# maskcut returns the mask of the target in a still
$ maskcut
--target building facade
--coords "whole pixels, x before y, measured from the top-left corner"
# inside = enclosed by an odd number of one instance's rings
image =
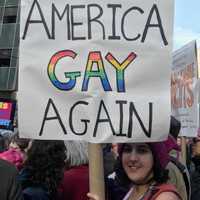
[[[15,98],[15,94],[17,90],[18,86],[17,84],[18,66],[18,60],[19,38],[19,12],[20,14],[19,4],[20,0],[0,0],[0,97],[13,98]]]

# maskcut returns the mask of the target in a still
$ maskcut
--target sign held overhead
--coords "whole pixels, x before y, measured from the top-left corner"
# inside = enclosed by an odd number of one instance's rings
[[[78,1],[50,0],[46,1],[38,0],[22,0],[21,23],[19,90],[18,94],[19,102],[19,125],[21,136],[40,139],[84,140],[97,143],[110,142],[133,142],[158,141],[166,138],[169,130],[170,108],[170,69],[172,58],[171,54],[172,49],[173,16],[174,0],[159,2],[152,0],[146,1],[116,0],[112,2],[105,0],[88,0]]]

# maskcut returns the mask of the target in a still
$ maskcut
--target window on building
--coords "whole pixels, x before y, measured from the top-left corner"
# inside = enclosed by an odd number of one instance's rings
[[[18,8],[16,7],[5,7],[4,15],[3,18],[3,22],[4,24],[11,23],[16,23],[17,17],[17,12]]]
[[[10,49],[0,49],[0,67],[10,67],[11,54],[12,50]]]
[[[4,15],[3,11],[4,13],[4,8],[2,7],[0,7],[0,23],[3,23],[3,13]]]

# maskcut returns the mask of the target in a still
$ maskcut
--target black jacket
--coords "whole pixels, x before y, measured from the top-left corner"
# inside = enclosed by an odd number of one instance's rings
[[[192,160],[195,166],[195,170],[191,173],[191,189],[192,191],[191,200],[200,200],[200,156],[195,156],[197,157],[193,157]]]
[[[0,199],[3,200],[23,200],[22,193],[20,185],[17,180],[16,177],[17,179],[18,172],[14,165],[11,164],[4,160],[0,159]]]

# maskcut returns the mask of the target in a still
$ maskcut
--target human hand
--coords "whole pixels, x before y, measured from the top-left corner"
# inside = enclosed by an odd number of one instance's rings
[[[90,193],[88,193],[87,196],[90,200],[100,200],[100,199],[97,195]]]

